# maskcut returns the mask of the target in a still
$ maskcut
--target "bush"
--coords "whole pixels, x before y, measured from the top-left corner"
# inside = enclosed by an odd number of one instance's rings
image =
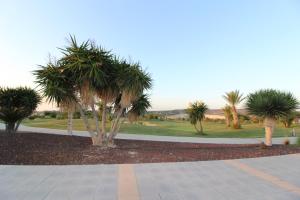
[[[12,133],[16,132],[22,120],[30,116],[37,107],[38,105],[41,101],[41,97],[33,90],[29,88],[25,87],[21,87],[17,88],[0,88],[0,119],[4,121],[6,126],[6,132],[11,133]]]
[[[250,117],[246,115],[239,114],[239,119],[241,123],[245,123],[243,122],[248,121],[250,120]]]
[[[66,112],[61,112],[56,115],[56,119],[61,120],[69,118],[68,117],[68,113]]]
[[[32,115],[28,117],[29,120],[33,120],[37,117],[34,115]]]
[[[48,118],[56,118],[57,114],[57,111],[45,111],[44,114],[45,117]]]
[[[76,111],[78,112],[74,112],[73,115],[73,119],[80,119],[81,117],[81,116],[80,112]]]

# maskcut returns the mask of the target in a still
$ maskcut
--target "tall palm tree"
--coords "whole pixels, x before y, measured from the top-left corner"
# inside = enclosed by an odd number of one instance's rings
[[[226,124],[227,127],[230,127],[231,125],[232,116],[231,107],[228,105],[226,105],[222,110],[225,116]]]
[[[236,107],[236,106],[244,100],[243,95],[237,90],[233,91],[230,92],[224,94],[223,97],[231,107],[232,114],[233,118],[233,128],[237,129],[241,128],[241,126],[239,122],[238,113]]]
[[[248,97],[246,104],[249,114],[252,114],[256,116],[264,118],[265,132],[265,144],[268,146],[272,146],[272,136],[275,126],[277,119],[281,117],[285,117],[296,110],[299,104],[296,98],[292,94],[287,92],[283,92],[271,89],[267,89],[265,90],[261,90],[251,94]]]
[[[198,133],[203,134],[203,130],[202,121],[205,117],[205,113],[206,113],[208,109],[207,105],[204,102],[198,101],[195,102],[190,104],[188,110],[187,108],[187,112],[189,115],[190,123],[194,126]]]

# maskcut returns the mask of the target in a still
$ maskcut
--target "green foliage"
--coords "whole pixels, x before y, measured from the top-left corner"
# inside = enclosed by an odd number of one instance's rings
[[[280,121],[283,123],[286,128],[292,127],[291,126],[293,122],[296,118],[297,116],[297,112],[292,112],[287,115],[282,117],[280,117]]]
[[[189,109],[188,107],[187,112],[189,116],[190,123],[195,126],[195,128],[199,133],[203,133],[203,130],[201,122],[205,117],[205,113],[206,113],[208,109],[207,105],[204,102],[198,101],[195,102],[190,104]],[[199,121],[200,129],[198,129],[196,125]]]
[[[77,111],[73,113],[73,119],[80,119],[81,115],[80,112]]]
[[[132,113],[137,116],[141,116],[145,114],[148,108],[149,109],[151,107],[150,100],[149,101],[149,96],[146,94],[142,94],[138,99],[134,101],[130,110],[129,109],[129,113]]]
[[[6,125],[6,131],[9,132],[13,132],[17,131],[18,127],[22,120],[31,115],[41,101],[41,97],[33,90],[29,88],[24,87],[20,87],[18,88],[0,88],[0,119],[4,121]]]
[[[248,115],[238,114],[239,119],[241,123],[246,123],[244,122],[250,121],[250,117]]]
[[[56,119],[60,120],[67,119],[68,115],[68,113],[66,112],[60,112],[56,115]]]
[[[54,63],[50,61],[46,66],[41,66],[40,64],[40,69],[34,71],[33,73],[36,77],[36,82],[40,88],[40,90],[45,98],[50,102],[54,102],[57,103],[57,106],[61,106],[61,104],[67,104],[76,100],[75,93],[75,88],[73,84],[73,82],[67,74],[63,73],[64,72],[63,67],[62,65],[58,63]]]
[[[265,118],[267,117],[276,119],[281,117],[285,117],[291,114],[298,106],[298,102],[296,98],[290,93],[286,92],[283,92],[271,89],[267,89],[265,90],[261,90],[251,94],[248,97],[246,104],[247,109],[250,115],[251,114],[260,117]]]
[[[222,109],[222,110],[226,118],[228,118],[232,120],[232,116],[231,107],[228,105],[227,105],[223,108]]]
[[[243,95],[244,94],[241,94],[238,90],[234,90],[236,91],[233,91],[225,93],[225,95],[223,95],[223,98],[232,106],[234,106],[240,103],[244,100]]]
[[[57,111],[44,111],[44,113],[45,117],[54,118],[56,118],[57,114]]]

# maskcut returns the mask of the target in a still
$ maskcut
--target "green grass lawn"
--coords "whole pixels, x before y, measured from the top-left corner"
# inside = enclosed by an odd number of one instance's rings
[[[172,136],[181,136],[204,137],[217,137],[230,138],[234,137],[245,138],[260,137],[264,137],[264,130],[262,124],[243,124],[242,129],[236,130],[230,128],[226,128],[225,124],[216,122],[203,122],[204,130],[204,135],[198,135],[195,131],[194,127],[187,121],[169,121],[149,120],[145,121],[138,122],[131,124],[125,121],[121,126],[120,132],[124,133],[137,134],[159,135]],[[58,129],[67,129],[67,120],[47,119],[36,119],[34,120],[26,120],[22,123],[27,126]],[[300,125],[295,125],[291,128],[285,128],[280,124],[278,124],[275,130],[274,137],[287,136],[291,135],[292,128],[295,128],[297,135],[300,136]],[[83,123],[81,119],[74,119],[74,130],[85,130]],[[107,124],[107,127],[110,127],[110,124]]]

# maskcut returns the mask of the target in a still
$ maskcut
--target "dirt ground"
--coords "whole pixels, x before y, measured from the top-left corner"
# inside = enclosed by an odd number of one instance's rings
[[[35,165],[60,165],[83,164],[105,164],[136,163],[173,162],[192,161],[219,160],[268,156],[282,155],[296,153],[300,153],[300,147],[279,145],[275,145],[264,149],[261,144],[238,145],[218,144],[207,144],[164,142],[129,140],[116,140],[117,148],[104,148],[92,146],[90,138],[75,136],[67,136],[36,133],[19,133],[12,135],[0,132],[0,164]]]

